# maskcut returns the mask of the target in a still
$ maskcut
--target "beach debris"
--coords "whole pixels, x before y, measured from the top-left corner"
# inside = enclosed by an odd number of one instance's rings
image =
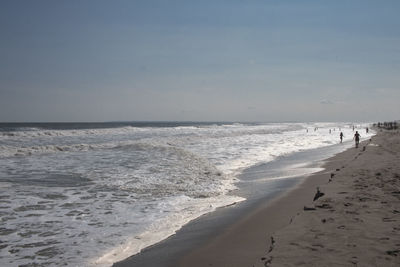
[[[381,219],[383,220],[381,221],[386,222],[394,222],[398,220],[391,218],[385,217]]]
[[[325,195],[324,193],[319,190],[319,187],[317,187],[317,192],[314,197],[313,201],[314,201],[321,197]]]
[[[273,250],[275,241],[272,235],[271,238],[271,242],[270,247],[268,253],[269,253]]]
[[[316,207],[318,208],[325,209],[329,209],[334,208],[330,205],[325,203],[321,205],[317,205]]]
[[[270,266],[270,265],[272,262],[272,257],[268,257],[270,258],[264,262],[264,266],[266,267]]]

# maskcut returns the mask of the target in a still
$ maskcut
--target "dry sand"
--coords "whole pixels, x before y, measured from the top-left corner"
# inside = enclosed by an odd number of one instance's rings
[[[290,225],[279,231],[273,237],[275,242],[271,247],[271,252],[266,254],[263,265],[270,266],[400,266],[400,135],[398,131],[381,132],[371,142],[362,144],[357,154],[348,158],[346,164],[332,171],[328,179],[320,187],[320,191],[325,194],[315,201],[305,203],[306,209],[302,211],[295,217]]]
[[[331,158],[324,166],[325,170],[309,177],[306,181],[291,191],[250,214],[202,247],[186,255],[180,262],[180,266],[216,266],[221,267],[250,266],[400,266],[400,131],[383,131],[369,141],[361,143],[358,149],[352,148]],[[323,196],[313,201],[318,187]]]

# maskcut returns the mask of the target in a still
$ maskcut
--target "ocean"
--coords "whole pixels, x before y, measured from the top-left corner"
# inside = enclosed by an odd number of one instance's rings
[[[236,192],[240,174],[248,168],[303,151],[319,148],[340,145],[339,132],[344,132],[343,150],[349,147],[354,134],[351,123],[204,123],[182,122],[111,122],[103,123],[0,123],[0,266],[108,266],[172,235],[188,222],[218,208],[246,200]],[[366,124],[356,124],[363,139],[368,138],[374,133],[365,131]]]

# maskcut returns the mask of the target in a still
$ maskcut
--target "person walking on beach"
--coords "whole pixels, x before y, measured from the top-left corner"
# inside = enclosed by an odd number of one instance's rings
[[[342,143],[343,137],[343,133],[341,131],[340,133],[340,143]]]
[[[356,133],[354,135],[355,144],[356,148],[358,148],[360,137],[360,135],[357,130]]]

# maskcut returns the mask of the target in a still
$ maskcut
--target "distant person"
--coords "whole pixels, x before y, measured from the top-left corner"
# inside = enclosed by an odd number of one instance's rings
[[[342,132],[340,132],[340,143],[342,143],[343,137],[344,136]]]
[[[368,126],[367,128],[366,126],[366,132],[368,135],[369,130]]]
[[[354,135],[355,144],[356,148],[358,148],[360,137],[360,135],[357,130],[356,133]]]

